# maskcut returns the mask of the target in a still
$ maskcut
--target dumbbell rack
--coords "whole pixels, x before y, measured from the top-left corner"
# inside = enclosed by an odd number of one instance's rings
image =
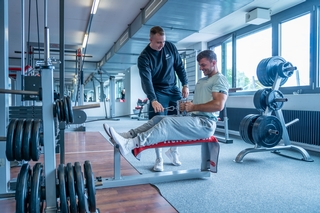
[[[262,114],[265,116],[271,116],[273,112],[274,112],[276,116],[279,120],[281,124],[282,128],[282,139],[283,143],[273,147],[261,147],[257,142],[253,148],[248,148],[241,151],[236,157],[234,161],[238,163],[243,162],[243,158],[248,154],[251,153],[268,151],[272,151],[273,153],[280,154],[279,150],[292,150],[298,152],[302,155],[302,159],[301,160],[309,162],[313,162],[313,159],[312,159],[307,151],[301,147],[293,145],[291,143],[287,129],[287,127],[293,124],[299,120],[297,119],[296,119],[286,124],[284,118],[281,108],[280,108],[276,110],[272,109],[268,106],[266,106],[266,108]],[[275,75],[274,78],[274,82],[272,86],[272,91],[276,91],[281,87],[279,86],[285,82],[286,82],[287,78],[291,76],[291,74],[287,76],[282,75],[282,76],[278,74],[279,70]],[[275,66],[279,66],[276,68],[278,69],[283,69],[283,66],[284,65],[279,65],[282,66],[282,67],[278,68],[280,66],[276,63]],[[280,57],[272,57],[271,60],[274,58],[279,58],[284,61],[285,60]],[[284,71],[279,72],[284,74]],[[260,63],[263,62],[262,60]],[[259,73],[258,76],[259,78]]]

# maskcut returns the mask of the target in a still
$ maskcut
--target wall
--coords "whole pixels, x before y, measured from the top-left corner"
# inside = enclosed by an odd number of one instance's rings
[[[84,105],[96,104],[99,103],[101,107],[88,109],[83,110],[87,115],[87,117],[106,117],[110,118],[110,102],[84,102]],[[115,102],[115,117],[117,116],[121,116],[125,115],[130,114],[126,108],[126,104],[122,102]]]
[[[147,97],[143,91],[141,85],[141,81],[138,68],[136,65],[135,65],[130,68],[130,92],[129,90],[131,96],[130,105],[130,114],[134,113],[133,112],[133,109],[137,106],[137,102],[139,98],[143,100]],[[145,108],[144,111],[149,109]]]

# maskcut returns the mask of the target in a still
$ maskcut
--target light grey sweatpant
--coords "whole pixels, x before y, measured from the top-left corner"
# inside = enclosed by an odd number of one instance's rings
[[[172,140],[191,140],[208,138],[214,134],[216,127],[216,122],[208,118],[200,116],[180,116],[172,115],[174,116],[162,115],[155,116],[146,123],[134,129],[130,130],[131,134],[135,137],[138,137],[140,142],[140,146],[145,146],[159,143],[160,142]]]

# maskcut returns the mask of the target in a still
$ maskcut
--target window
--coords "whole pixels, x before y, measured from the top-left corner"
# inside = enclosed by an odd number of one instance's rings
[[[123,79],[120,80],[117,80],[116,83],[116,92],[115,90],[116,94],[116,98],[118,101],[121,97],[121,92],[124,88],[125,90],[124,85]]]
[[[256,69],[259,63],[263,59],[268,58],[272,56],[272,32],[271,27],[267,27],[269,28],[241,37],[239,37],[236,42],[236,76],[235,83],[236,87],[241,87],[244,91],[257,90],[263,88],[264,86],[260,84],[256,75]]]
[[[291,62],[297,69],[294,73],[282,87],[299,86],[305,86],[310,84],[310,14],[307,14],[300,17],[282,23],[280,28],[281,32],[280,41],[280,55],[287,61]]]
[[[230,38],[223,42],[221,45],[213,47],[212,50],[216,53],[217,57],[217,63],[218,69],[221,73],[227,77],[229,85],[231,86],[232,84],[232,39],[230,36]]]
[[[320,38],[319,40],[320,32],[320,28],[319,30],[320,22],[320,16],[319,14],[317,18],[316,25],[316,29],[313,29],[316,40],[316,41],[312,42],[315,43],[316,49],[314,52],[316,52],[315,57],[312,59],[315,60],[315,64],[316,74],[317,78],[318,78],[316,83],[317,87],[320,87]],[[318,14],[320,13],[320,7],[318,7],[317,11],[317,15]]]

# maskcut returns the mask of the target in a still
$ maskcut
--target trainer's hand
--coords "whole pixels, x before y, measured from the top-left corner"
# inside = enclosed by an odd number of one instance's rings
[[[162,105],[157,101],[152,101],[152,103],[151,103],[155,113],[160,112],[164,112],[164,109]]]
[[[187,86],[183,86],[182,90],[182,94],[183,98],[187,98],[189,95],[189,88]]]

